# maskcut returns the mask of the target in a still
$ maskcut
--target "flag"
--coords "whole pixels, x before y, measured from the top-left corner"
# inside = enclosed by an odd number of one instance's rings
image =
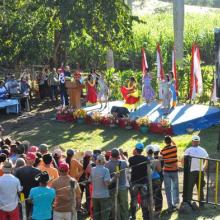
[[[191,65],[190,82],[190,90],[189,97],[191,100],[195,99],[197,94],[200,95],[202,94],[203,90],[203,85],[201,72],[200,63],[200,53],[199,48],[198,46],[194,44],[192,48],[192,60]]]
[[[176,94],[178,97],[178,81],[177,77],[176,62],[176,52],[175,47],[172,52],[172,70],[175,82],[175,86],[174,84],[175,88]]]
[[[146,73],[146,69],[148,69],[148,65],[145,52],[144,48],[142,48],[142,74],[145,75]]]
[[[164,72],[162,62],[162,58],[161,53],[160,46],[158,43],[157,48],[157,75],[159,82],[158,81],[159,87],[159,99],[163,99],[162,83],[162,82],[164,79]]]

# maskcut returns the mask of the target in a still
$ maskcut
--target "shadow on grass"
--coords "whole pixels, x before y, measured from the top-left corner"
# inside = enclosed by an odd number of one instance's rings
[[[132,139],[134,144],[138,141],[142,141],[145,145],[151,143],[151,141],[157,142],[158,141],[162,141],[163,136],[149,134],[143,135],[137,131],[131,130],[126,130],[118,128],[115,129],[92,125],[85,124],[81,125],[74,124],[61,122],[47,118],[35,117],[19,118],[13,117],[11,118],[6,116],[6,121],[1,120],[4,127],[6,131],[5,134],[11,136],[17,140],[27,140],[31,142],[31,144],[37,145],[41,143],[46,143],[51,146],[58,145],[62,145],[66,143],[70,147],[83,150],[91,147],[92,149],[97,148],[104,150],[107,150],[124,145],[128,141]],[[134,146],[129,146],[130,148]]]

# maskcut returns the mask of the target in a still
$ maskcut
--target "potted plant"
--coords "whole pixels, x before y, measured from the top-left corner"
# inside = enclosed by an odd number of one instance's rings
[[[173,133],[172,130],[171,124],[168,118],[162,118],[159,123],[159,124],[161,127],[161,133],[166,134],[172,135],[171,134]]]
[[[100,112],[93,112],[91,117],[93,121],[93,122],[95,125],[99,125],[100,124],[102,120],[102,116]]]
[[[117,115],[112,114],[114,115],[111,114],[109,115],[108,116],[109,127],[114,128],[118,127],[118,124],[119,122],[117,118]]]
[[[73,113],[74,118],[76,118],[77,124],[83,124],[87,115],[86,111],[82,109],[78,109],[74,112]]]
[[[136,120],[136,122],[140,128],[141,133],[146,134],[148,132],[150,124],[150,120],[149,120],[148,116],[143,116],[145,117],[141,117]]]
[[[169,119],[165,118],[162,118],[160,121],[160,123],[161,127],[167,129],[165,128],[170,128],[171,126]]]

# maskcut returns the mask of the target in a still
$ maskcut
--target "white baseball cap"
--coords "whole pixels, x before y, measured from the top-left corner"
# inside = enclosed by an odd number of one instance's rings
[[[192,138],[192,141],[200,141],[200,137],[198,135],[194,135]]]
[[[154,146],[152,145],[148,145],[146,146],[146,150],[147,154],[151,149],[153,153],[154,151]]]
[[[160,152],[160,147],[157,145],[152,146],[154,147],[154,152]]]

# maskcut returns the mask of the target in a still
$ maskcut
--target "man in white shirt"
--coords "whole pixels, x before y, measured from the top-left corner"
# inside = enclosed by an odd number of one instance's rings
[[[18,203],[18,193],[22,190],[19,179],[14,176],[11,174],[12,170],[12,163],[9,161],[5,161],[3,165],[3,170],[4,174],[0,178],[0,219],[3,220],[19,220],[20,218]]]
[[[199,176],[200,169],[202,171],[201,174],[201,182],[200,197],[200,201],[204,201],[204,194],[203,189],[205,185],[204,174],[204,169],[207,165],[207,160],[202,160],[202,163],[200,163],[200,159],[196,158],[192,158],[195,157],[204,158],[208,158],[209,156],[206,150],[203,148],[199,146],[200,142],[200,137],[196,135],[195,134],[192,138],[192,146],[186,149],[184,153],[185,156],[189,156],[192,157],[191,162],[189,180],[187,201],[188,200],[190,203],[192,199],[193,189],[196,184],[198,190]],[[200,206],[202,206],[204,204],[200,202]]]

